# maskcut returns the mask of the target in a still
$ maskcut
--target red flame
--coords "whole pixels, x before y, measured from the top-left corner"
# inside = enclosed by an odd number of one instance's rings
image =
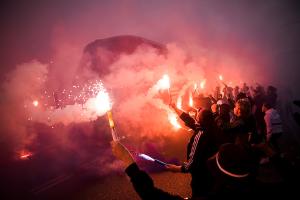
[[[190,93],[189,98],[189,106],[192,107],[193,107],[193,98],[192,93]]]
[[[223,76],[221,75],[219,75],[219,78],[222,82],[223,80]]]
[[[173,112],[169,112],[168,115],[169,122],[172,124],[175,129],[180,129],[181,127],[181,126],[178,121],[177,116],[177,114]]]

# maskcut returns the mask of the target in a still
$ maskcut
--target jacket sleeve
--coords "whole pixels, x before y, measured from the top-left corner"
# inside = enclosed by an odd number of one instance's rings
[[[143,171],[141,171],[138,167],[136,163],[134,163],[127,167],[125,171],[130,178],[131,181],[133,185],[134,189],[142,200],[151,200],[155,199],[160,200],[183,200],[183,198],[179,196],[170,194],[171,193],[166,192],[155,187],[153,181],[149,175]]]
[[[193,118],[188,114],[184,112],[180,115],[180,119],[185,123],[185,125],[195,131],[197,130],[198,127],[199,129],[199,126]]]
[[[181,171],[185,173],[190,171],[191,168],[194,162],[194,160],[196,156],[196,151],[199,147],[198,146],[200,138],[203,132],[201,131],[199,131],[195,137],[194,138],[194,139],[191,151],[189,157],[188,161],[181,166]]]

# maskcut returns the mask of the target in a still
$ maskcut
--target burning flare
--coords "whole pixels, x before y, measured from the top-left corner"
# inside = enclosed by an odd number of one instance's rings
[[[145,154],[139,154],[138,156],[146,160],[158,163],[159,164],[165,166],[167,163],[161,161],[153,158]]]
[[[24,160],[28,160],[33,154],[33,153],[27,150],[22,150],[18,153],[19,155],[19,159]]]
[[[219,75],[219,80],[223,81],[223,76],[221,75]]]
[[[178,109],[182,109],[182,98],[180,95],[177,100],[177,101],[176,105]]]
[[[114,126],[115,128],[113,119],[112,115],[112,111],[110,109],[107,113],[108,118],[109,122],[110,129],[111,127],[113,130]]]
[[[95,107],[95,108],[97,111],[97,113],[104,113],[108,111],[109,110],[111,110],[112,106],[112,104],[109,97],[108,93],[104,90],[100,90],[96,97],[96,101],[97,103]]]
[[[170,79],[168,75],[166,74],[164,75],[163,75],[162,79],[159,80],[157,84],[160,90],[161,89],[170,89]]]
[[[201,81],[200,86],[201,89],[204,89],[206,83],[206,79],[205,79]]]
[[[178,121],[177,116],[177,114],[173,112],[169,112],[168,115],[169,122],[172,124],[175,129],[179,129],[182,128]]]
[[[189,106],[192,107],[193,107],[193,96],[191,92],[189,95]]]
[[[39,104],[40,103],[36,100],[35,99],[32,103],[34,107],[37,107]]]

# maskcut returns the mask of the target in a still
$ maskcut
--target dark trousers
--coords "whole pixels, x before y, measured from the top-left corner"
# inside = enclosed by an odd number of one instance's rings
[[[275,154],[276,154],[280,153],[280,149],[278,143],[278,139],[281,137],[282,133],[274,133],[276,134],[272,134],[270,139],[269,142],[269,143],[271,147],[275,152]]]

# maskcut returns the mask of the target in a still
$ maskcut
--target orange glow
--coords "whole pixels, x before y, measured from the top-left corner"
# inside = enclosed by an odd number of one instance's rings
[[[168,117],[169,121],[173,126],[175,129],[180,129],[181,127],[181,126],[178,121],[177,116],[177,114],[173,112],[169,112]]]
[[[109,124],[110,128],[114,128],[114,123],[112,115],[112,112],[110,111],[108,111],[107,114],[109,122]]]
[[[36,100],[35,101],[34,99],[33,104],[36,108],[39,104],[40,103]]]

